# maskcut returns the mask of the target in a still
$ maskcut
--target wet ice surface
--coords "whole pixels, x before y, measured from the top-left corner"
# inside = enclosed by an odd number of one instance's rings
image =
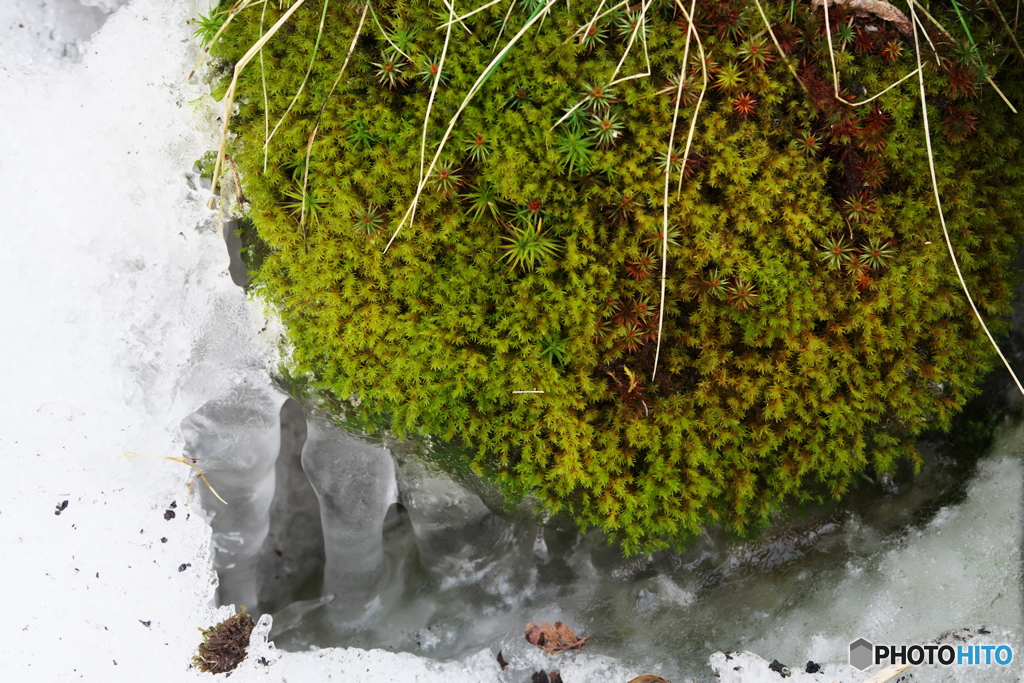
[[[384,592],[355,605],[303,603],[305,613],[286,610],[271,634],[278,647],[296,652],[313,647],[349,646],[411,652],[439,659],[466,657],[485,647],[501,651],[515,673],[558,664],[525,642],[521,630],[528,621],[563,620],[579,633],[593,636],[587,651],[607,656],[628,670],[657,672],[671,680],[711,680],[707,657],[715,651],[749,650],[801,669],[810,659],[844,678],[853,672],[835,668],[845,660],[847,644],[862,636],[880,642],[925,643],[965,627],[986,629],[978,642],[1021,644],[1020,557],[1023,426],[1008,420],[993,448],[977,465],[950,457],[948,443],[922,444],[926,472],[912,482],[903,478],[875,488],[841,508],[788,522],[756,542],[738,544],[707,536],[682,555],[668,552],[625,559],[593,533],[587,537],[509,521],[489,511],[480,498],[431,465],[397,449],[399,502],[383,525],[383,546],[390,569]],[[958,671],[952,680],[1019,680],[1019,667]],[[324,593],[339,594],[337,583]]]

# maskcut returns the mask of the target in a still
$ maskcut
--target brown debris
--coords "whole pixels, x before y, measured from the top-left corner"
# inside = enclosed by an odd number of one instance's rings
[[[233,670],[244,660],[251,633],[255,625],[253,620],[243,606],[241,612],[208,629],[201,629],[204,641],[198,648],[198,655],[193,657],[193,664],[203,672],[222,673]]]
[[[552,655],[571,649],[581,649],[590,637],[588,635],[580,638],[562,622],[558,621],[553,626],[546,621],[542,621],[539,627],[532,622],[528,623],[524,630],[528,642],[541,648]]]
[[[872,15],[882,20],[892,22],[900,32],[907,36],[912,36],[912,26],[909,18],[898,9],[884,0],[830,0],[829,5],[844,5],[851,9],[857,16]],[[812,0],[812,8],[822,7],[826,0]]]
[[[652,674],[643,674],[631,680],[627,683],[671,683],[662,677]]]

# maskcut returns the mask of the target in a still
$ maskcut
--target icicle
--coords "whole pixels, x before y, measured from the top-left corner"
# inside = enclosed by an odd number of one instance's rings
[[[247,380],[235,386],[224,395],[208,402],[181,422],[180,428],[185,441],[184,456],[193,459],[212,487],[226,503],[222,502],[203,485],[196,489],[203,507],[211,517],[215,555],[214,566],[219,576],[218,603],[244,605],[254,611],[257,606],[257,561],[269,529],[269,512],[275,489],[275,464],[280,448],[280,411],[287,396],[275,389],[265,377],[261,380]]]
[[[341,607],[347,618],[358,616],[351,611],[364,612],[387,580],[382,531],[387,510],[397,499],[395,469],[390,453],[382,447],[369,444],[336,427],[325,417],[314,414],[308,418],[308,436],[302,454],[303,468],[319,499],[326,555],[323,594],[334,596],[333,607]]]

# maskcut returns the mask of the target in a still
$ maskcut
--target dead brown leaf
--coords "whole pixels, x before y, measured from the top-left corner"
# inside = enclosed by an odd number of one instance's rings
[[[872,15],[878,18],[893,23],[903,34],[908,36],[912,35],[912,26],[909,19],[902,12],[885,0],[828,0],[830,5],[840,4],[849,7],[857,16]],[[811,6],[814,8],[822,6],[825,0],[812,0]]]
[[[530,643],[543,649],[550,654],[554,655],[567,650],[583,648],[590,636],[579,637],[562,622],[558,621],[553,625],[543,620],[539,627],[532,622],[528,623],[524,630],[526,638]]]
[[[670,683],[669,681],[659,676],[652,674],[643,674],[630,680],[628,683]]]

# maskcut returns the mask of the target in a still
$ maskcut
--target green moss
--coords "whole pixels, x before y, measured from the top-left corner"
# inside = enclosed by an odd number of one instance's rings
[[[374,7],[384,29],[401,33],[411,60],[402,79],[380,71],[394,51],[369,18],[341,83],[324,108],[312,153],[306,202],[316,203],[317,222],[298,225],[306,142],[359,24],[361,7],[332,2],[310,80],[270,144],[264,173],[264,93],[258,60],[240,78],[235,152],[256,227],[268,250],[254,279],[280,307],[295,349],[295,371],[340,397],[356,396],[367,424],[387,414],[393,427],[462,441],[477,470],[491,474],[509,494],[535,493],[547,508],[570,513],[581,527],[600,526],[629,553],[683,541],[711,522],[741,534],[785,505],[842,497],[864,474],[893,472],[899,460],[917,461],[911,440],[925,428],[947,428],[995,357],[970,311],[945,249],[933,199],[915,79],[856,109],[836,102],[820,15],[798,6],[795,25],[786,24],[790,3],[768,3],[767,10],[805,85],[800,88],[767,38],[754,7],[737,1],[699,4],[698,25],[713,70],[685,170],[679,157],[698,99],[699,65],[684,87],[673,156],[666,151],[686,31],[671,2],[655,2],[646,28],[652,75],[596,92],[594,85],[608,82],[629,40],[630,16],[610,14],[582,45],[571,34],[589,21],[597,7],[559,4],[509,52],[460,119],[418,207],[386,255],[383,248],[408,209],[420,176],[419,150],[431,81],[413,75],[440,58],[444,40],[441,3],[383,2]],[[932,36],[946,57],[924,69],[939,181],[949,227],[968,284],[991,328],[1005,332],[1014,275],[1010,264],[1024,233],[1020,127],[971,62],[956,61],[953,45]],[[831,17],[857,30],[838,57],[844,94],[874,94],[914,69],[913,44],[884,22],[850,17],[839,6]],[[466,20],[473,34],[454,29],[427,133],[427,164],[451,116],[490,60],[507,6],[497,5]],[[312,2],[297,11],[264,51],[271,129],[303,82],[323,7]],[[258,39],[260,11],[241,13],[216,49],[230,63]],[[662,345],[656,379],[652,380],[658,324],[665,166],[672,166]],[[1012,101],[1024,102],[1019,71],[1006,71],[999,85]],[[1001,34],[980,24],[971,28],[977,44],[1000,46]],[[513,10],[504,40],[524,26],[534,5]],[[619,77],[646,70],[642,49],[635,47]],[[582,99],[583,106],[552,131],[552,126]],[[266,27],[284,11],[270,3]]]
[[[222,673],[234,670],[245,658],[251,633],[255,626],[252,617],[248,614],[243,605],[240,612],[208,629],[200,629],[203,636],[203,643],[199,646],[197,655],[193,657],[193,664],[203,672]]]

